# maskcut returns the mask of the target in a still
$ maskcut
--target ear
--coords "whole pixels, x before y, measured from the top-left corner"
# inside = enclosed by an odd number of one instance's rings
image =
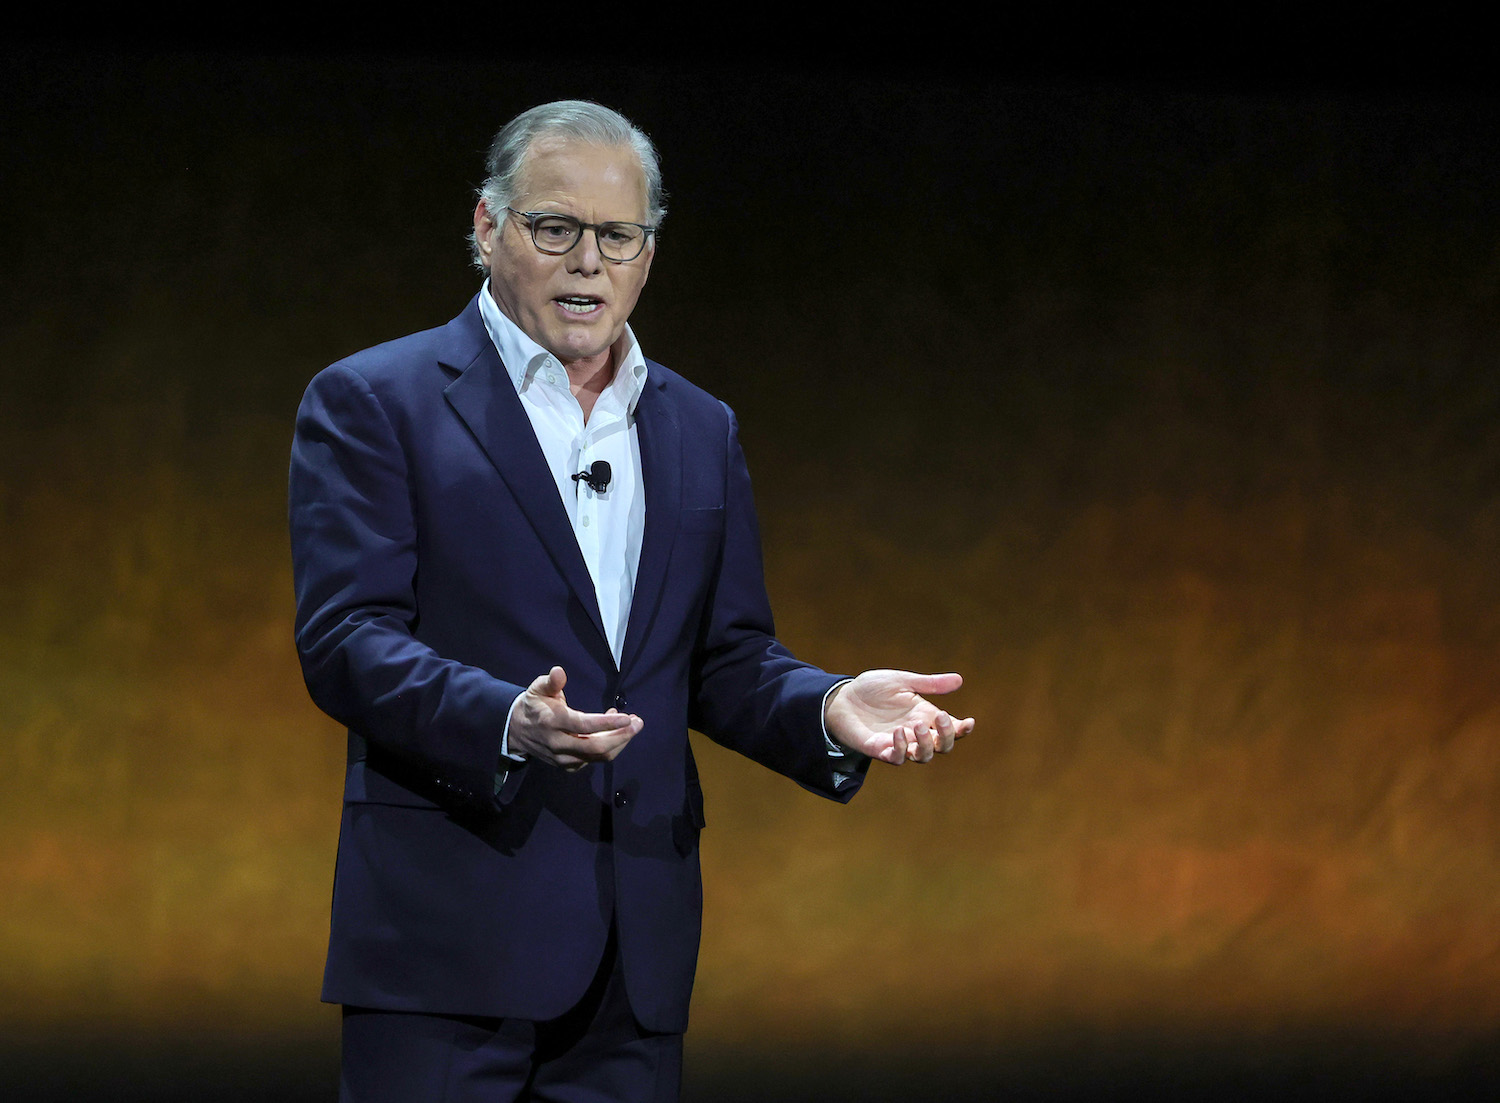
[[[493,235],[498,228],[496,220],[491,217],[485,200],[480,199],[475,208],[473,218],[475,237],[481,262],[488,268],[494,248]]]

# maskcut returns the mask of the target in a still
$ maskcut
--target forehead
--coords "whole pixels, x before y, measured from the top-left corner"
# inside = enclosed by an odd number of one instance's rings
[[[541,204],[559,204],[567,207],[582,206],[587,214],[615,218],[644,219],[646,203],[646,181],[638,156],[629,146],[599,145],[565,137],[545,136],[537,139],[528,147],[520,176],[521,194],[517,197],[526,208]]]

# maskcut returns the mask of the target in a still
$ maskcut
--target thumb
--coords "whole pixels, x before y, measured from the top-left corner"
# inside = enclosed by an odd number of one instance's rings
[[[954,692],[963,685],[963,678],[956,672],[934,674],[907,674],[906,687],[919,694],[944,694]]]
[[[529,685],[529,691],[541,696],[554,697],[560,697],[566,684],[566,672],[559,666],[553,666],[547,674],[539,676]]]

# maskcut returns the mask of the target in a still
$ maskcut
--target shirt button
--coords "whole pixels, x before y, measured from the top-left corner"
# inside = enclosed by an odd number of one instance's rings
[[[616,808],[623,808],[629,804],[629,795],[623,790],[616,790],[613,796],[613,803]]]
[[[590,527],[590,517],[586,514],[582,519],[582,526],[586,528]]]

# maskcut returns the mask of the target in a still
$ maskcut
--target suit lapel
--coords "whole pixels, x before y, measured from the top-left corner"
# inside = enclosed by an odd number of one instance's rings
[[[645,495],[645,517],[644,530],[620,670],[626,672],[642,647],[658,605],[677,528],[681,504],[681,436],[675,408],[665,393],[663,381],[649,377],[637,405],[635,415]]]
[[[461,373],[444,391],[447,401],[471,431],[508,487],[567,583],[578,596],[603,641],[607,641],[593,583],[535,433],[503,363],[479,320],[477,305],[473,305],[449,327],[462,338],[442,362]],[[650,497],[648,493],[647,539],[650,533]],[[479,340],[472,340],[477,327]]]

